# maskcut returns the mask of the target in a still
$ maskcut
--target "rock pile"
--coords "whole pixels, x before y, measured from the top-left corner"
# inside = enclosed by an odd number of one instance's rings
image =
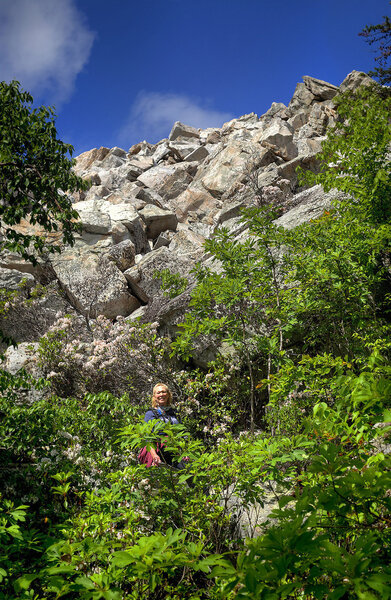
[[[1,287],[9,288],[27,273],[29,287],[36,281],[52,281],[62,292],[61,303],[57,297],[52,311],[46,304],[47,317],[42,328],[47,327],[59,313],[76,311],[90,319],[101,314],[113,320],[120,315],[130,319],[144,314],[146,319],[155,305],[154,318],[166,326],[180,318],[188,293],[184,293],[183,300],[164,301],[156,274],[167,268],[187,277],[195,263],[203,258],[203,241],[222,225],[229,227],[234,233],[240,209],[245,206],[256,205],[261,197],[273,196],[282,201],[285,211],[279,220],[282,225],[290,228],[321,213],[331,200],[317,187],[304,191],[298,187],[296,169],[297,165],[317,169],[317,156],[327,129],[337,119],[332,100],[339,90],[352,89],[369,80],[363,73],[353,72],[338,87],[308,76],[298,85],[289,104],[273,103],[270,109],[260,117],[253,113],[232,120],[220,128],[196,129],[176,121],[168,138],[153,145],[145,141],[132,146],[127,152],[119,147],[94,149],[79,155],[74,171],[90,182],[90,188],[72,199],[82,224],[82,232],[77,234],[74,248],[66,247],[60,255],[50,256],[36,268],[16,256],[3,251],[0,262]],[[6,332],[21,342],[32,340],[29,331],[19,331],[15,323],[15,330]]]

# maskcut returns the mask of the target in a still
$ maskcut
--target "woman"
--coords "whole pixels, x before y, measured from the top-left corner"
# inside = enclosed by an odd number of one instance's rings
[[[158,383],[153,387],[152,404],[152,408],[147,411],[144,418],[145,422],[156,419],[173,424],[179,424],[180,420],[176,413],[175,409],[171,406],[172,394],[168,386],[162,383]],[[170,453],[164,450],[164,443],[160,441],[157,445],[156,450],[151,447],[149,451],[144,447],[139,454],[139,461],[148,467],[165,464],[179,468],[183,468],[185,465],[181,463],[173,463],[172,457]]]

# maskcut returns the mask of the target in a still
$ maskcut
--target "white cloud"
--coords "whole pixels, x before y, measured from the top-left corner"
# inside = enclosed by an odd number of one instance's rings
[[[52,100],[58,103],[68,99],[73,90],[75,79],[88,60],[95,35],[89,29],[73,0],[0,0],[0,80],[9,81],[13,79],[19,80],[23,88],[35,94],[49,93]]]
[[[200,101],[196,101],[184,95],[149,92],[140,92],[132,106],[128,120],[119,134],[121,144],[130,145],[145,139],[150,142],[155,143],[161,139],[168,136],[175,121],[179,121],[197,128],[220,127],[225,122],[233,118],[232,114],[215,110],[203,105]]]

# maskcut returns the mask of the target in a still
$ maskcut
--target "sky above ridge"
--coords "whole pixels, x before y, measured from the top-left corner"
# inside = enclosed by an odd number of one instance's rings
[[[378,23],[391,12],[388,0],[193,0],[84,0],[0,0],[0,80],[19,80],[23,88],[32,93],[36,104],[56,105],[58,136],[75,147],[75,154],[100,146],[127,148],[144,139],[154,143],[167,136],[176,120],[197,127],[219,127],[228,120],[252,112],[262,115],[274,101],[288,103],[304,74],[338,85],[353,69],[367,71],[374,67],[374,51],[358,34],[365,25]]]

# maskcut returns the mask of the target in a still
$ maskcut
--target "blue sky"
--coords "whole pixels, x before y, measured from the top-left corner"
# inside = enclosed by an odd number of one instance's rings
[[[57,116],[57,128],[61,138],[75,146],[75,155],[98,146],[120,146],[126,149],[145,138],[152,143],[167,137],[174,121],[179,120],[196,127],[221,126],[223,122],[250,112],[264,113],[274,101],[288,103],[302,75],[309,75],[338,85],[352,69],[367,71],[374,67],[374,52],[357,33],[367,24],[378,23],[391,12],[388,0],[170,0],[63,0],[0,0],[0,80],[18,79],[24,88],[31,91],[37,104],[55,104]]]

